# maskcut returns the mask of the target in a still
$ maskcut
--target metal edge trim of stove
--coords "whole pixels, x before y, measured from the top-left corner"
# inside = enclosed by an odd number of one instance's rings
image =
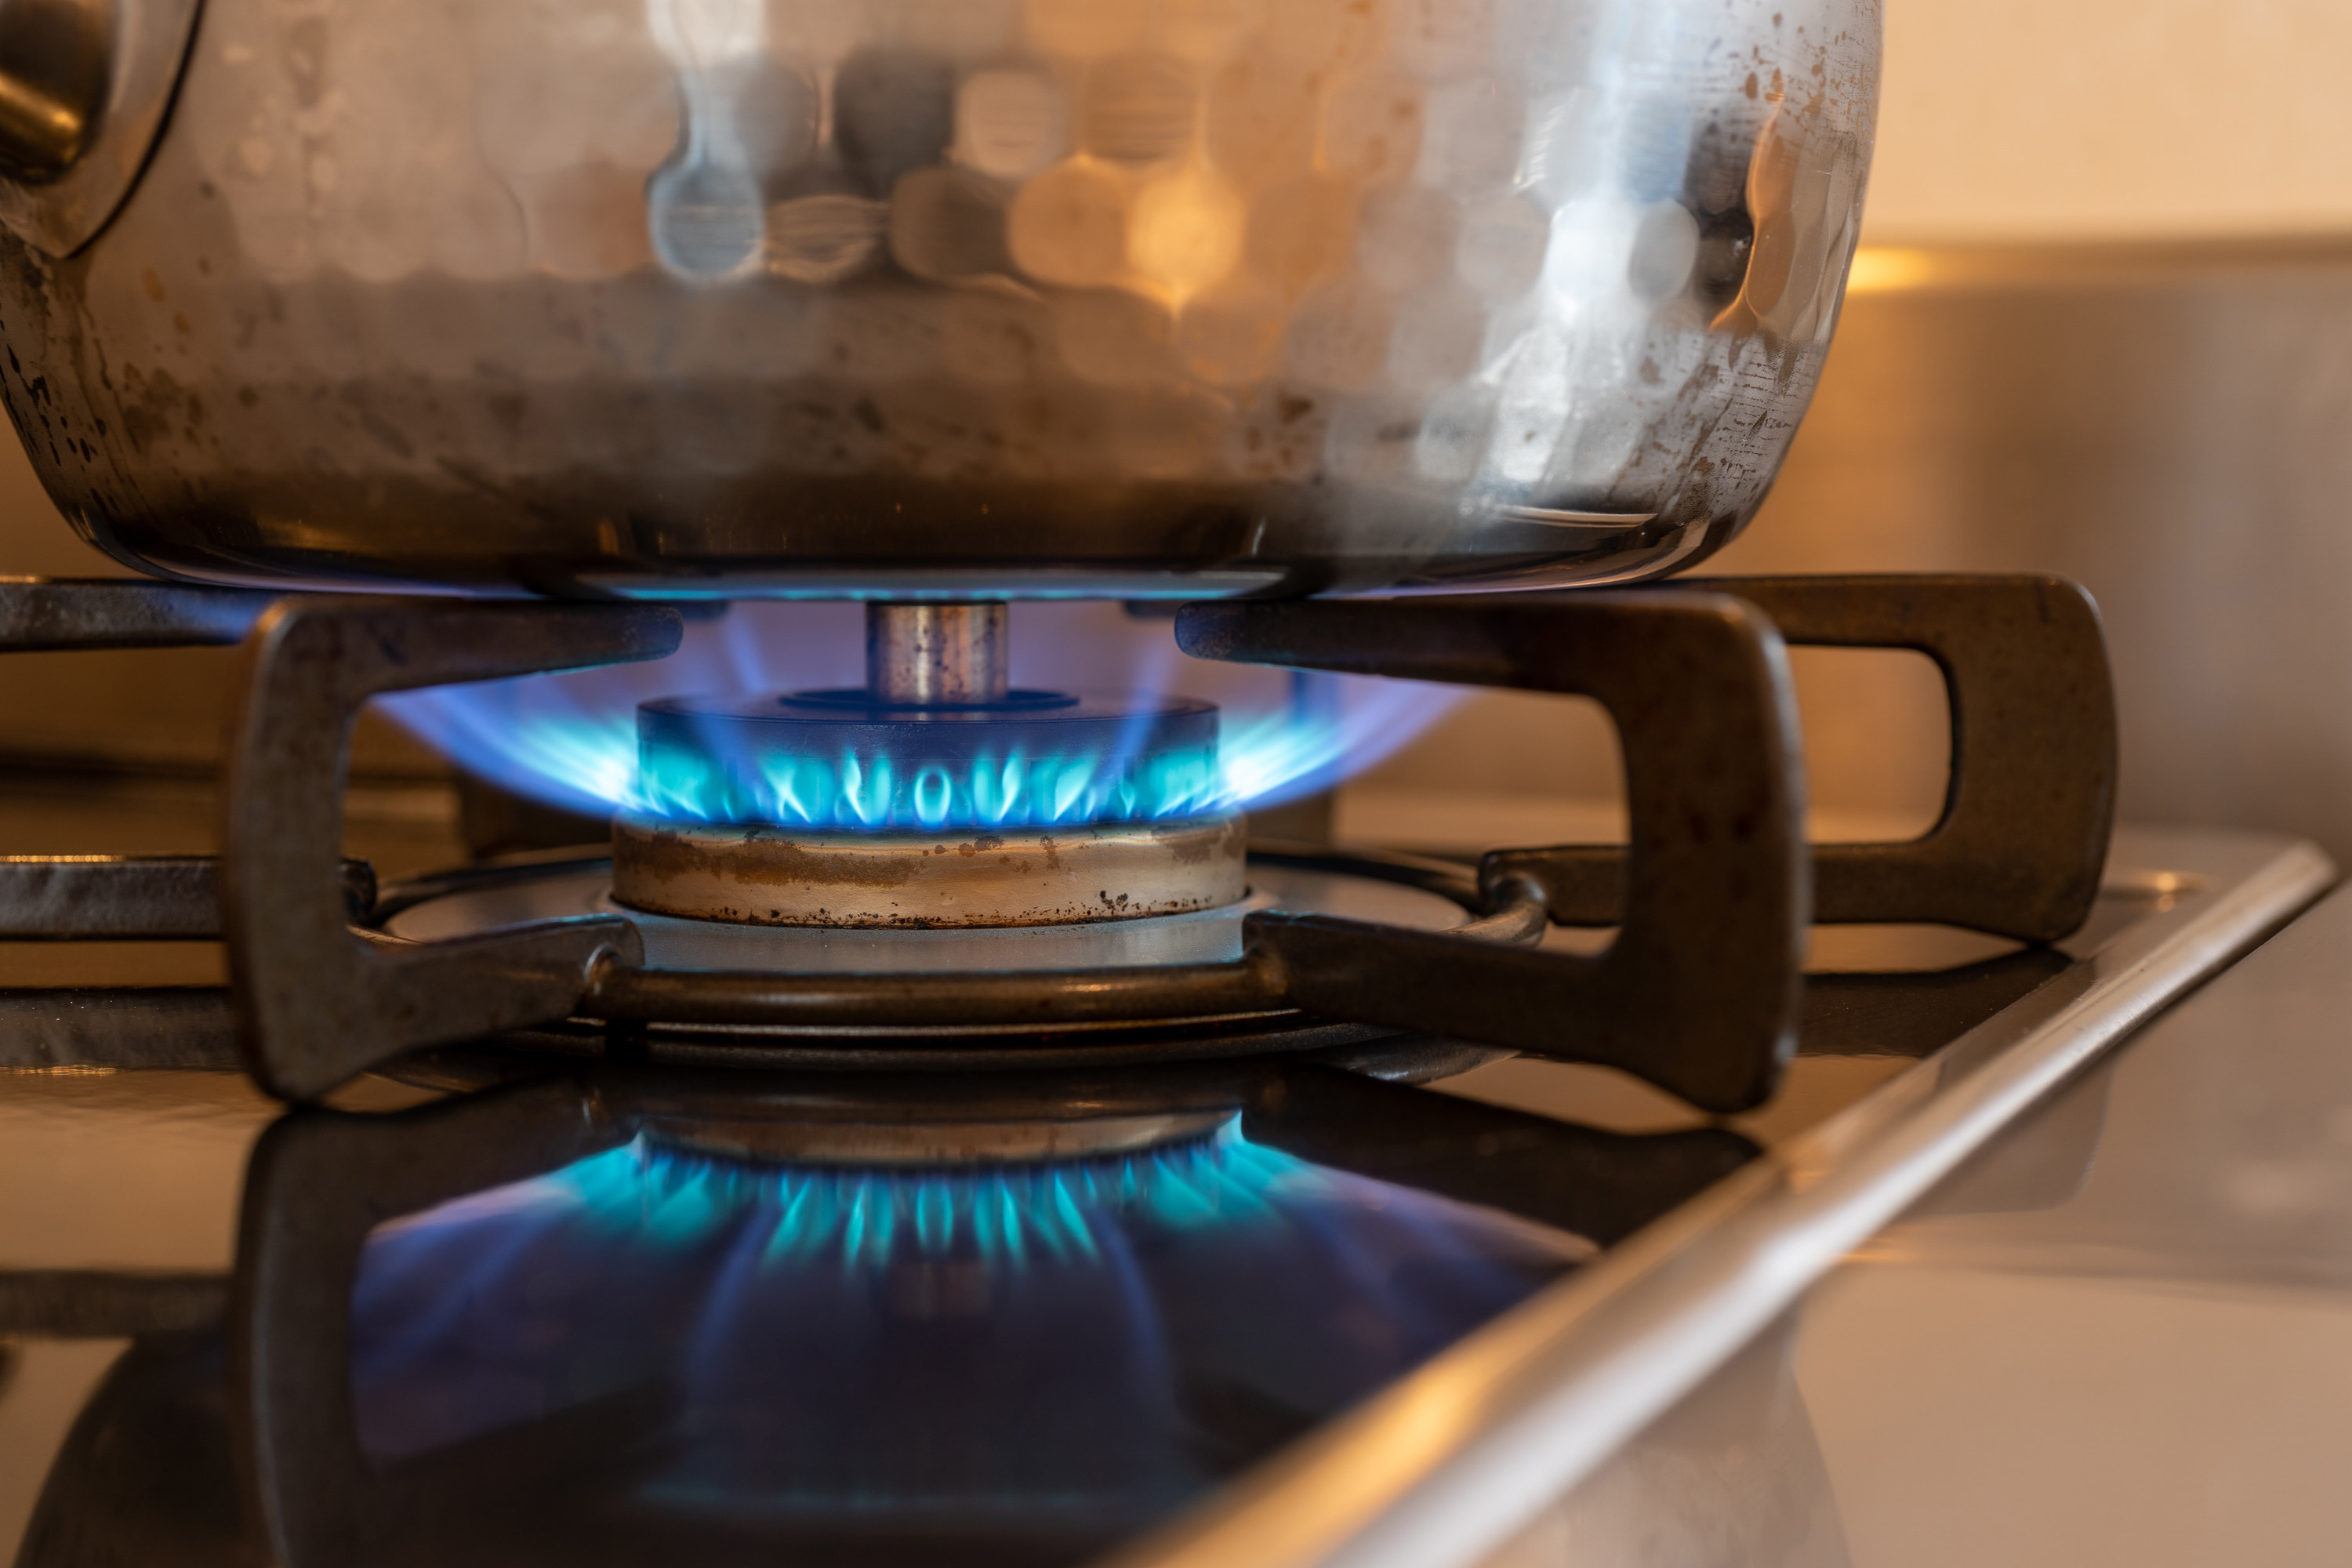
[[[1576,1274],[1477,1332],[1195,1509],[1106,1559],[1102,1568],[1434,1568],[1475,1563],[1497,1548],[1747,1343],[1852,1248],[1887,1224],[2000,1129],[2160,1011],[2284,927],[2336,882],[2336,868],[2315,845],[2272,834],[2121,830],[2102,889],[2157,905],[2032,993],[1816,1127],[1783,1143]]]

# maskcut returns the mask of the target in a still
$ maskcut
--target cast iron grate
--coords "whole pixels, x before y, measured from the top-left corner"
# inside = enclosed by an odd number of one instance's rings
[[[1768,1099],[1794,1046],[1803,998],[1802,941],[1811,921],[1934,921],[2042,943],[2074,931],[2095,900],[2112,820],[2116,777],[2115,700],[2095,606],[2076,585],[2051,577],[1886,576],[1690,581],[1653,588],[1391,601],[1215,603],[1184,609],[1175,629],[1186,650],[1211,658],[1591,696],[1607,707],[1622,738],[1632,829],[1628,846],[1504,849],[1454,879],[1391,864],[1383,874],[1434,877],[1477,917],[1452,932],[1419,932],[1322,916],[1251,913],[1237,961],[1118,969],[921,975],[809,975],[651,969],[626,919],[594,915],[425,943],[384,937],[372,875],[341,858],[341,798],[349,731],[363,701],[379,692],[661,657],[678,645],[679,612],[664,606],[268,595],[136,582],[0,584],[0,651],[243,642],[247,677],[228,768],[221,859],[22,857],[0,861],[0,938],[223,937],[232,967],[227,994],[117,992],[0,998],[0,1006],[82,1039],[172,1025],[211,1046],[233,1028],[256,1079],[288,1099],[310,1098],[413,1049],[588,1019],[619,1046],[653,1025],[865,1034],[964,1026],[1164,1025],[1176,1031],[1240,1020],[1301,1019],[1434,1036],[1630,1071],[1710,1111],[1735,1112]],[[1954,723],[1950,783],[1937,826],[1907,844],[1806,846],[1801,832],[1803,777],[1786,644],[1916,648],[1944,672]],[[1539,948],[1546,925],[1617,927],[1616,939],[1596,957]]]

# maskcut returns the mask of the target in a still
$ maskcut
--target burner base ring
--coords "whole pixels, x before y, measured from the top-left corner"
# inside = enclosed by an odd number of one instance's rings
[[[741,925],[654,916],[625,909],[611,899],[612,863],[585,859],[470,868],[386,889],[380,916],[385,933],[411,942],[446,941],[582,915],[619,913],[639,927],[649,973],[765,971],[782,976],[837,975],[855,987],[888,978],[918,1004],[936,982],[955,985],[980,974],[1057,973],[1076,981],[1110,970],[1232,964],[1243,957],[1244,916],[1259,909],[1322,914],[1411,930],[1460,930],[1475,895],[1465,872],[1433,879],[1360,857],[1319,853],[1267,857],[1249,862],[1250,896],[1219,909],[1157,918],[1051,926],[904,931]],[[622,1022],[586,1016],[501,1035],[500,1041],[539,1056],[594,1059],[623,1041],[633,1058],[671,1068],[919,1074],[1103,1068],[1373,1047],[1400,1037],[1394,1028],[1330,1022],[1280,1006],[1170,1008],[1163,1002],[1132,1016],[982,1023],[913,1014],[861,1024],[771,1019],[728,1023],[658,1017]]]
[[[1246,895],[1245,826],[1240,816],[1154,823],[1118,823],[1039,830],[832,833],[623,816],[614,823],[614,897],[622,905],[659,914],[741,924],[874,929],[932,929],[1050,925],[1181,913],[1231,905]]]

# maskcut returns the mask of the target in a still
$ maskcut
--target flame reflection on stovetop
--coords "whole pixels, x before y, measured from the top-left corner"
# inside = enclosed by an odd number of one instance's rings
[[[1213,769],[1206,776],[1172,767],[1165,778],[1137,780],[1088,758],[999,757],[993,780],[949,781],[956,802],[983,801],[1009,825],[1096,819],[1108,804],[1124,819],[1172,818],[1270,806],[1327,788],[1404,744],[1459,699],[1452,689],[1409,682],[1297,673],[1187,659],[1175,649],[1165,622],[1132,622],[1109,605],[1024,604],[1013,654],[1019,684],[1144,697],[1181,694],[1216,703],[1222,713]],[[861,635],[854,605],[741,603],[721,620],[689,624],[683,649],[666,660],[408,692],[378,700],[384,710],[473,773],[543,804],[596,817],[622,810],[713,821],[740,816],[741,801],[686,781],[641,778],[638,703],[687,693],[773,693],[856,684]],[[761,793],[764,818],[807,826],[936,826],[877,820],[877,803],[899,792],[881,791],[856,758],[810,758],[802,774]],[[950,794],[935,791],[945,820]]]
[[[465,1198],[381,1227],[370,1237],[353,1293],[353,1380],[361,1447],[379,1468],[488,1436],[588,1420],[621,1423],[625,1474],[599,1505],[762,1519],[776,1526],[1000,1526],[1098,1542],[1174,1509],[1532,1293],[1590,1251],[1579,1239],[1490,1211],[1315,1165],[1247,1140],[1234,1121],[1209,1136],[1115,1158],[941,1168],[779,1165],[716,1158],[640,1139],[546,1176]]]

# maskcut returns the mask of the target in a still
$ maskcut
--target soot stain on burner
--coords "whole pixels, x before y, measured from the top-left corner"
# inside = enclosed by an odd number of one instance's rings
[[[1181,865],[1197,865],[1232,853],[1236,841],[1246,837],[1246,819],[1237,816],[1228,823],[1223,833],[1214,840],[1206,839],[1190,829],[1197,825],[1186,823],[1155,824],[1150,828],[1152,837],[1168,850],[1175,863]]]
[[[767,913],[732,909],[721,909],[709,918],[720,921],[751,926],[815,927],[846,931],[970,931],[977,928],[970,922],[946,918],[903,914],[880,915],[866,914],[835,917],[825,909],[817,910],[814,920],[792,920],[772,910]],[[1131,908],[1131,895],[1105,896],[1103,909],[1082,904],[1041,909],[1025,918],[993,922],[993,929],[1016,929],[1192,913],[1219,906],[1213,900],[1172,900],[1164,906],[1147,909]]]

